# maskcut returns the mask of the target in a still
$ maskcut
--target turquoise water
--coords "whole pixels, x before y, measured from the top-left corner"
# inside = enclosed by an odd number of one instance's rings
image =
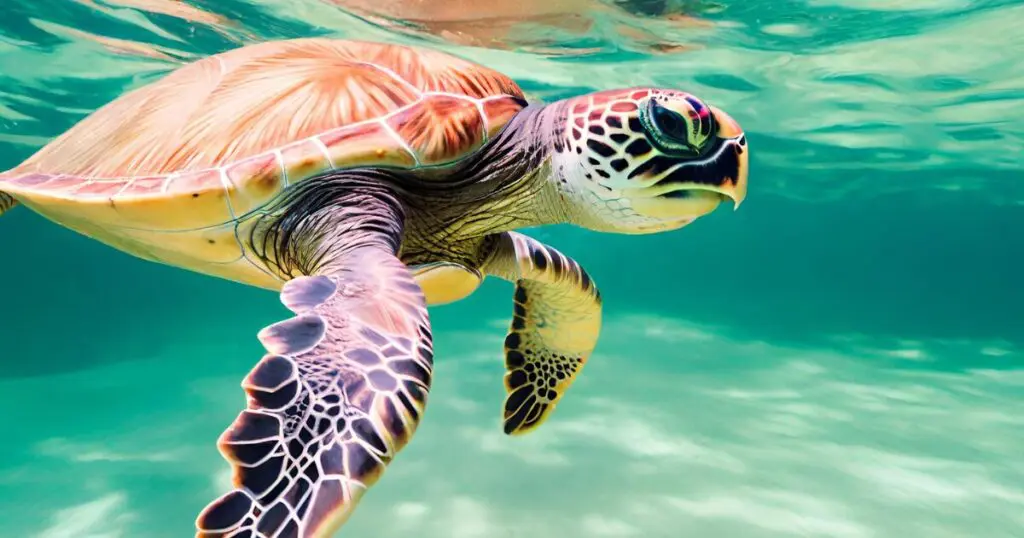
[[[605,296],[605,325],[597,351],[550,421],[530,436],[509,439],[500,432],[502,341],[512,309],[510,285],[491,280],[471,299],[433,310],[437,364],[431,402],[420,431],[361,505],[341,535],[382,538],[677,537],[999,538],[1024,536],[1024,238],[1024,4],[1006,1],[934,0],[823,0],[672,4],[668,10],[695,18],[684,24],[641,19],[624,11],[600,12],[583,33],[517,22],[516,31],[468,44],[456,33],[402,26],[315,0],[158,2],[6,1],[0,29],[0,168],[10,168],[98,106],[192,58],[263,40],[318,34],[431,45],[501,69],[518,80],[535,100],[551,100],[596,89],[647,84],[685,88],[730,112],[747,130],[752,150],[751,192],[739,212],[721,210],[678,232],[644,237],[602,235],[567,227],[528,231],[587,266]],[[0,340],[0,536],[53,538],[190,537],[196,511],[226,488],[228,468],[213,443],[245,403],[239,383],[262,353],[255,331],[285,315],[276,295],[138,260],[66,231],[21,208],[0,219],[0,277],[4,298]],[[644,28],[657,39],[622,32],[629,25]]]

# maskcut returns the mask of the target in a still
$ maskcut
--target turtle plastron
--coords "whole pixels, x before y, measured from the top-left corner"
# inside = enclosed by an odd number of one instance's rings
[[[422,289],[429,305],[440,305],[452,303],[470,296],[483,282],[484,276],[480,271],[457,263],[444,261],[424,264],[411,268],[418,284]]]

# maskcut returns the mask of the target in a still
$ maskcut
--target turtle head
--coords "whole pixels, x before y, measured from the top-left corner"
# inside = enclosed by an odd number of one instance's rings
[[[594,93],[568,100],[566,120],[552,161],[555,181],[562,185],[563,197],[569,201],[569,212],[575,223],[594,230],[621,233],[642,234],[677,229],[716,209],[721,202],[728,201],[737,209],[747,193],[748,151],[746,138],[738,123],[722,111],[685,92],[665,89],[635,88]]]

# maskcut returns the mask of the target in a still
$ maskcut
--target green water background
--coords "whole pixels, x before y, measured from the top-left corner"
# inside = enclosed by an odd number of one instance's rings
[[[342,536],[449,538],[591,537],[614,536],[725,538],[793,537],[1024,537],[1024,288],[1020,281],[1024,260],[1024,4],[1006,1],[934,0],[902,1],[809,0],[702,5],[700,16],[716,26],[665,34],[698,49],[653,56],[595,32],[565,46],[596,47],[602,52],[566,58],[435,44],[509,73],[536,99],[550,100],[596,89],[646,84],[682,87],[729,111],[747,129],[752,151],[750,194],[740,211],[721,210],[678,232],[648,237],[608,236],[565,227],[529,231],[587,266],[605,296],[606,323],[598,350],[550,422],[529,437],[510,439],[500,433],[501,343],[511,311],[511,286],[494,280],[467,301],[433,310],[437,366],[431,403],[421,429],[358,510]],[[262,353],[255,332],[286,314],[273,294],[137,260],[64,230],[21,208],[0,219],[0,536],[53,538],[190,537],[196,511],[226,488],[228,470],[213,443],[245,403],[238,383]],[[72,1],[4,1],[0,35],[0,168],[15,165],[93,109],[174,67],[168,62],[114,53],[72,32],[76,30],[203,55],[239,46],[228,35],[267,39],[323,35],[422,43],[371,25],[317,0],[195,3],[236,23],[229,31],[121,7],[101,11]]]

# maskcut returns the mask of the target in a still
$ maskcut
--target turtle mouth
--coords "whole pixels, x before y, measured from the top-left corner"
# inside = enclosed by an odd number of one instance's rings
[[[652,186],[659,191],[658,197],[668,199],[683,200],[699,196],[700,191],[716,193],[723,199],[731,200],[737,208],[745,196],[746,157],[745,150],[745,137],[741,135],[736,137],[717,137],[700,158],[677,159],[664,169],[659,180]]]
[[[691,199],[698,197],[699,193],[705,193],[705,198],[708,195],[713,198],[717,198],[723,201],[732,199],[731,197],[725,194],[717,192],[712,189],[679,189],[681,190],[670,191],[660,195],[661,198],[682,200]]]

